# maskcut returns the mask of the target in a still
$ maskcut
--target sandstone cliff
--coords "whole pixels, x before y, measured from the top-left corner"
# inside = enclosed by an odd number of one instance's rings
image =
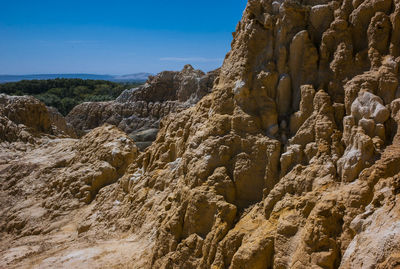
[[[400,4],[399,0],[331,1],[284,1],[250,0],[233,36],[232,49],[227,55],[212,91],[196,105],[162,120],[156,141],[143,153],[138,154],[133,145],[115,144],[117,149],[126,148],[117,165],[112,160],[113,150],[102,149],[106,126],[90,133],[69,150],[74,151],[68,161],[43,167],[37,176],[27,177],[23,165],[32,161],[4,164],[2,172],[3,196],[18,197],[18,188],[4,182],[29,180],[34,183],[45,173],[52,170],[57,181],[49,178],[48,189],[40,204],[26,206],[48,214],[22,214],[17,205],[2,204],[2,215],[8,216],[0,227],[5,239],[1,246],[1,256],[7,266],[34,266],[41,267],[62,266],[87,267],[176,268],[394,268],[400,267],[400,134],[398,129],[400,104],[399,70],[400,60]],[[37,229],[33,219],[39,215],[40,222],[57,223],[54,230]],[[112,180],[93,188],[95,175],[116,171],[104,177]]]

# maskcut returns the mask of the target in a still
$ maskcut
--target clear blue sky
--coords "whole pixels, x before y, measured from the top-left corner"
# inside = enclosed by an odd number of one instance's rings
[[[0,0],[0,74],[84,73],[107,74],[125,74],[141,72],[149,72],[156,73],[163,70],[180,70],[186,62],[206,71],[219,67],[225,55],[229,51],[232,35],[248,0],[204,0],[200,1],[184,0],[95,0]]]

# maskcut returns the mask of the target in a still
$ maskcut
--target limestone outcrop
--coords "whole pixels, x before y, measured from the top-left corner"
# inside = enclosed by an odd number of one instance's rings
[[[58,266],[91,267],[168,268],[394,268],[400,265],[399,211],[400,187],[400,88],[399,84],[400,46],[399,31],[400,2],[396,0],[334,1],[284,1],[250,0],[233,36],[232,49],[227,55],[212,90],[195,105],[162,118],[157,138],[146,151],[139,153],[127,138],[115,142],[115,137],[124,136],[108,125],[95,130],[81,139],[61,148],[69,151],[67,160],[44,167],[43,159],[32,163],[20,158],[17,165],[6,161],[0,168],[7,177],[0,182],[39,182],[40,176],[28,176],[28,170],[38,171],[40,166],[48,173],[60,174],[64,180],[53,180],[57,191],[48,192],[38,201],[56,205],[46,216],[36,203],[23,203],[25,211],[2,201],[1,213],[8,217],[2,223],[1,266],[27,267],[33,265],[43,268]],[[57,228],[46,230],[33,228],[31,218],[38,217]],[[18,188],[3,188],[1,197],[19,197]],[[53,141],[54,148],[46,156],[53,160],[59,144]],[[111,143],[116,149],[118,162],[113,160],[113,149],[105,147]],[[134,93],[120,97],[138,102]],[[99,185],[94,184],[97,173],[105,180]],[[26,210],[33,208],[33,217],[26,218]],[[60,238],[69,238],[60,244]]]

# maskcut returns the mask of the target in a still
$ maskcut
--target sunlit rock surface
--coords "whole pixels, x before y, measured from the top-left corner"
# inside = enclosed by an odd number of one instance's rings
[[[400,100],[399,78],[400,48],[399,28],[400,4],[399,0],[343,1],[278,1],[250,0],[233,36],[232,49],[227,55],[211,93],[205,96],[193,107],[169,115],[160,122],[160,130],[155,141],[145,152],[139,153],[131,140],[121,132],[108,125],[95,129],[80,140],[48,138],[46,146],[39,146],[23,154],[9,142],[1,144],[8,157],[0,164],[1,196],[1,267],[50,267],[181,268],[395,268],[400,266],[399,210],[400,188],[400,135],[398,131]],[[46,131],[49,125],[45,121],[34,125]]]

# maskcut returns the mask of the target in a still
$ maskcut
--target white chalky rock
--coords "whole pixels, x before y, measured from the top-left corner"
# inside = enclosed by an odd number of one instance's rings
[[[353,103],[351,107],[351,115],[355,118],[357,122],[363,118],[368,119],[373,119],[377,123],[383,123],[389,118],[390,114],[389,110],[384,106],[381,98],[367,91],[360,91],[359,95]]]

